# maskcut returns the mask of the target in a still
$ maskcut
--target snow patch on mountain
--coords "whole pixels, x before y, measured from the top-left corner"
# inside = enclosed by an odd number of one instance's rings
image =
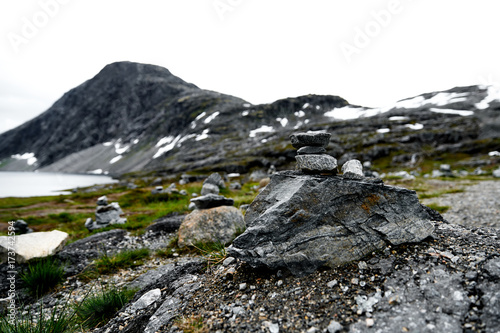
[[[369,109],[362,107],[358,107],[346,106],[339,108],[334,108],[333,110],[325,112],[324,116],[332,118],[339,120],[350,120],[365,117],[369,117],[377,115],[383,112],[383,110],[378,108]]]
[[[12,155],[11,158],[18,160],[26,160],[26,163],[31,166],[37,162],[37,158],[35,157],[35,153],[31,152],[32,153],[16,154]]]
[[[159,157],[165,153],[173,149],[177,143],[181,138],[181,136],[179,135],[175,137],[176,138],[170,137],[164,138],[159,141],[156,146],[159,146],[159,144],[163,139],[167,139],[161,144],[168,143],[168,145],[161,147],[153,157],[153,159],[155,159]]]
[[[264,125],[256,129],[250,131],[249,137],[252,138],[253,138],[259,133],[270,133],[274,132],[274,128],[271,126]]]
[[[498,86],[490,85],[492,86],[481,86],[483,89],[487,89],[487,94],[485,98],[480,102],[475,104],[476,108],[481,110],[485,109],[489,107],[491,102],[496,101],[500,101],[500,87]]]
[[[205,119],[204,122],[206,124],[208,124],[218,116],[221,113],[217,111],[215,112]]]
[[[431,112],[447,114],[454,114],[462,116],[472,116],[474,113],[474,111],[461,110],[449,109],[431,108],[430,109]]]

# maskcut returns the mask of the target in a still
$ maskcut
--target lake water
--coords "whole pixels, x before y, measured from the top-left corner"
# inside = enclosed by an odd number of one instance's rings
[[[12,172],[0,172],[0,197],[7,197],[11,196],[18,197],[43,196],[65,194],[64,190],[80,187],[86,187],[98,184],[105,184],[118,182],[107,176],[93,175],[67,174],[57,173]]]

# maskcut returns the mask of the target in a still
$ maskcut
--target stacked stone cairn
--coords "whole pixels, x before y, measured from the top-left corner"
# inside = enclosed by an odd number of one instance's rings
[[[185,217],[178,231],[178,244],[180,248],[200,243],[220,242],[226,244],[232,241],[238,232],[243,230],[245,227],[243,216],[240,210],[234,207],[234,200],[223,196],[219,195],[220,187],[225,186],[222,177],[217,173],[212,173],[204,182],[201,192],[201,196],[191,199],[191,203],[195,205],[195,210]]]
[[[418,242],[433,234],[435,219],[443,219],[421,205],[415,192],[399,187],[385,186],[381,179],[364,176],[362,163],[357,160],[349,160],[342,167],[342,175],[337,175],[337,160],[325,153],[330,137],[329,133],[296,133],[290,137],[293,146],[298,149],[297,162],[298,170],[277,172],[272,175],[270,182],[251,204],[245,214],[246,230],[234,240],[228,250],[228,255],[244,261],[253,267],[266,267],[271,270],[286,269],[296,276],[303,276],[313,272],[322,266],[333,267],[358,260],[375,251],[383,250],[389,245]]]
[[[124,214],[119,205],[118,202],[113,202],[108,205],[108,200],[106,196],[98,197],[96,210],[95,214],[96,220],[93,222],[92,218],[88,218],[85,223],[85,227],[90,231],[106,227],[112,224],[123,224],[127,222],[126,218],[122,218],[119,216]]]
[[[16,235],[31,233],[33,232],[33,229],[29,228],[28,223],[23,220],[20,219],[20,220],[15,221],[13,226],[15,231]]]
[[[315,133],[298,133],[290,136],[291,142],[294,148],[298,149],[296,158],[297,164],[297,169],[299,169],[306,173],[315,174],[337,174],[337,160],[333,157],[327,154],[326,153],[326,146],[328,145],[331,135],[330,133],[317,132]]]
[[[225,187],[224,181],[221,176],[217,173],[213,173],[204,181],[201,192],[201,196],[191,199],[191,203],[194,203],[195,207],[191,208],[204,209],[213,208],[221,206],[234,206],[234,200],[223,196],[219,195],[220,189]]]

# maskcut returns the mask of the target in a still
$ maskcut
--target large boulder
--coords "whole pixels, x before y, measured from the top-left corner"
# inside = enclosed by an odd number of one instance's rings
[[[371,252],[384,248],[389,244],[397,244],[420,241],[432,234],[434,229],[428,210],[420,204],[415,192],[407,189],[383,185],[375,179],[365,178],[361,180],[344,179],[340,176],[313,176],[291,171],[275,173],[269,185],[258,195],[245,214],[246,231],[236,239],[228,250],[230,255],[242,259],[254,267],[266,266],[272,269],[285,268],[298,276],[309,274],[321,266],[334,266],[360,259]]]
[[[184,247],[199,243],[220,242],[224,244],[228,244],[236,237],[237,233],[245,229],[245,225],[242,213],[239,209],[231,206],[220,206],[215,208],[200,210],[196,210],[187,215],[181,225],[178,232],[178,247]]]
[[[16,264],[26,262],[31,259],[45,257],[54,254],[63,248],[69,236],[66,232],[55,230],[48,232],[36,232],[15,236],[0,236],[0,263],[8,262],[9,252],[14,252]]]

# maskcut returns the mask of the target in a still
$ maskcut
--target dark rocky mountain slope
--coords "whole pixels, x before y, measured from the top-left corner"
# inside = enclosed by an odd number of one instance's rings
[[[447,91],[429,93],[400,101],[388,108],[369,108],[351,105],[341,97],[310,95],[282,99],[270,104],[254,105],[235,97],[201,89],[171,74],[167,69],[156,66],[126,62],[109,64],[95,77],[68,92],[43,114],[16,128],[0,135],[0,170],[32,170],[89,173],[106,173],[117,175],[133,172],[141,174],[154,173],[165,175],[193,170],[204,171],[246,172],[255,167],[268,167],[273,164],[279,168],[289,168],[294,159],[295,151],[289,143],[288,136],[293,132],[325,130],[333,134],[327,152],[343,161],[353,158],[372,162],[375,167],[412,167],[426,170],[428,161],[452,162],[471,167],[488,164],[488,153],[500,150],[500,94],[492,88],[475,86],[454,88]]]

